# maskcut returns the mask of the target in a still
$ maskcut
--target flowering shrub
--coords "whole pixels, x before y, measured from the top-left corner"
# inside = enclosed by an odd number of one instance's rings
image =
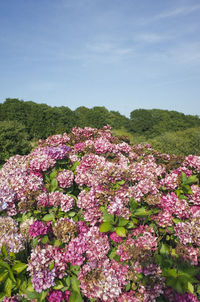
[[[200,245],[200,190],[199,186],[200,158],[192,155],[185,158],[161,154],[151,149],[150,145],[130,145],[113,136],[108,125],[99,130],[90,128],[74,128],[71,134],[55,135],[43,141],[39,140],[39,146],[30,154],[26,156],[17,155],[9,159],[0,171],[0,283],[0,301],[42,301],[59,302],[63,301],[76,302],[82,301],[125,302],[153,301],[198,302],[200,297],[199,249]]]

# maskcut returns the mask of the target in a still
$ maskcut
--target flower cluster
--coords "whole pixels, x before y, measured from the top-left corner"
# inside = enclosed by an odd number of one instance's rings
[[[200,298],[198,284],[199,280],[200,214],[200,188],[199,184],[200,164],[200,157],[191,155],[184,158],[178,158],[152,150],[150,145],[130,145],[119,137],[114,137],[109,126],[99,129],[87,127],[83,128],[75,127],[70,134],[54,135],[44,140],[40,140],[37,148],[28,155],[24,156],[17,155],[9,159],[0,171],[0,252],[0,271],[3,284],[2,289],[7,297],[2,301],[55,301],[142,302],[171,301],[180,302],[197,302]],[[13,272],[7,273],[8,266]],[[21,265],[22,258],[26,264]]]
[[[70,187],[73,183],[74,174],[73,173],[71,170],[64,170],[61,172],[59,172],[58,176],[57,174],[57,179],[60,187],[62,188],[66,188]]]
[[[0,217],[0,250],[4,244],[5,245],[7,250],[9,253],[12,252],[17,253],[25,248],[24,243],[24,237],[20,234],[17,226],[17,222],[15,221],[10,217]]]
[[[51,246],[52,245],[47,245],[42,248],[38,246],[32,252],[28,267],[28,269],[27,269],[32,277],[32,282],[34,287],[37,292],[42,292],[42,290],[45,290],[55,285],[55,278],[59,278],[59,279],[63,278],[66,274],[67,263],[65,262],[63,253],[62,252],[59,248]],[[53,268],[50,267],[51,264],[53,264]]]
[[[60,302],[64,301],[68,302],[69,300],[69,298],[71,294],[71,292],[66,290],[64,293],[62,291],[56,290],[52,290],[54,291],[50,291],[47,296],[47,301],[52,302]]]
[[[113,260],[105,259],[107,260],[102,260],[98,262],[90,262],[84,265],[79,275],[80,285],[83,293],[89,298],[99,298],[105,301],[113,301],[120,295],[122,290],[122,286],[126,284],[126,280],[128,272],[127,267],[120,264]]]
[[[43,222],[39,221],[36,221],[32,223],[29,228],[29,235],[32,237],[37,237],[39,235],[43,235],[47,233],[47,228],[48,230],[47,224],[46,226]]]

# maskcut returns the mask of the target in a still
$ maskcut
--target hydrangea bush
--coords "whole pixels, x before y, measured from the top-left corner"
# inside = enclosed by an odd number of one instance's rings
[[[0,281],[0,301],[42,301],[59,302],[63,301],[78,302],[82,301],[123,302],[149,302],[153,301],[198,302],[200,297],[199,249],[200,245],[200,189],[199,185],[200,165],[200,156],[177,157],[159,153],[151,149],[150,145],[141,145],[133,146],[113,136],[109,126],[105,126],[101,130],[89,128],[74,128],[70,134],[56,135],[40,141],[37,148],[28,156],[12,156],[0,171]]]

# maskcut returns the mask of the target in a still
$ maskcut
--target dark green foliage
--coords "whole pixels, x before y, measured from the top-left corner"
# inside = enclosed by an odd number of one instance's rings
[[[30,142],[28,140],[28,135],[23,125],[16,121],[2,121],[4,122],[0,122],[0,165],[1,165],[10,157],[16,154],[18,154],[22,155],[27,154],[30,152],[31,148]]]
[[[103,126],[108,124],[115,128],[120,128],[125,127],[129,124],[129,119],[122,115],[118,112],[113,111],[109,111],[104,107],[94,107],[90,109],[83,106],[78,108],[74,111],[65,106],[59,107],[51,107],[45,104],[37,104],[31,101],[25,102],[21,100],[15,99],[8,99],[2,104],[0,104],[0,121],[9,120],[15,120],[23,124],[26,130],[29,135],[30,139],[36,138],[37,139],[42,138],[46,138],[51,135],[58,133],[70,132],[72,128],[76,126],[83,127],[89,127],[100,128]]]
[[[126,127],[129,123],[129,119],[122,115],[118,112],[113,111],[109,111],[104,107],[94,107],[91,109],[81,106],[76,109],[75,112],[79,119],[79,124],[77,124],[81,127],[88,127],[100,128],[108,124],[114,128],[118,129],[124,127]]]
[[[37,104],[31,101],[27,102],[22,101],[15,99],[8,99],[2,104],[0,104],[0,121],[7,120],[15,120],[24,124],[25,128],[29,135],[30,139],[35,138],[45,138],[52,134],[59,133],[68,132],[77,125],[77,118],[75,113],[67,107],[51,107],[45,104]]]
[[[175,131],[186,130],[186,129],[200,126],[200,118],[197,116],[185,115],[179,112],[173,111],[155,109],[149,110],[142,109],[138,109],[131,112],[130,117],[130,126],[126,129],[138,135],[143,135],[147,138],[152,138],[156,136],[161,135],[166,132]]]
[[[178,155],[187,155],[191,154],[196,155],[200,155],[200,127],[195,127],[197,128],[190,128],[182,131],[172,132],[167,132],[150,140],[149,141],[153,148],[159,150],[160,152]]]

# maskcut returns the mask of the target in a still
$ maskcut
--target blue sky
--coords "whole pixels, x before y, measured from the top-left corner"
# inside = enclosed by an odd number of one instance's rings
[[[8,97],[34,101],[38,103],[45,103],[51,106],[67,106],[72,109],[82,106],[90,107],[97,106],[104,106],[110,110],[114,110],[129,116],[130,111],[140,108],[156,108],[181,111],[186,114],[200,114],[200,1],[187,0],[54,0],[0,0],[0,103]]]

